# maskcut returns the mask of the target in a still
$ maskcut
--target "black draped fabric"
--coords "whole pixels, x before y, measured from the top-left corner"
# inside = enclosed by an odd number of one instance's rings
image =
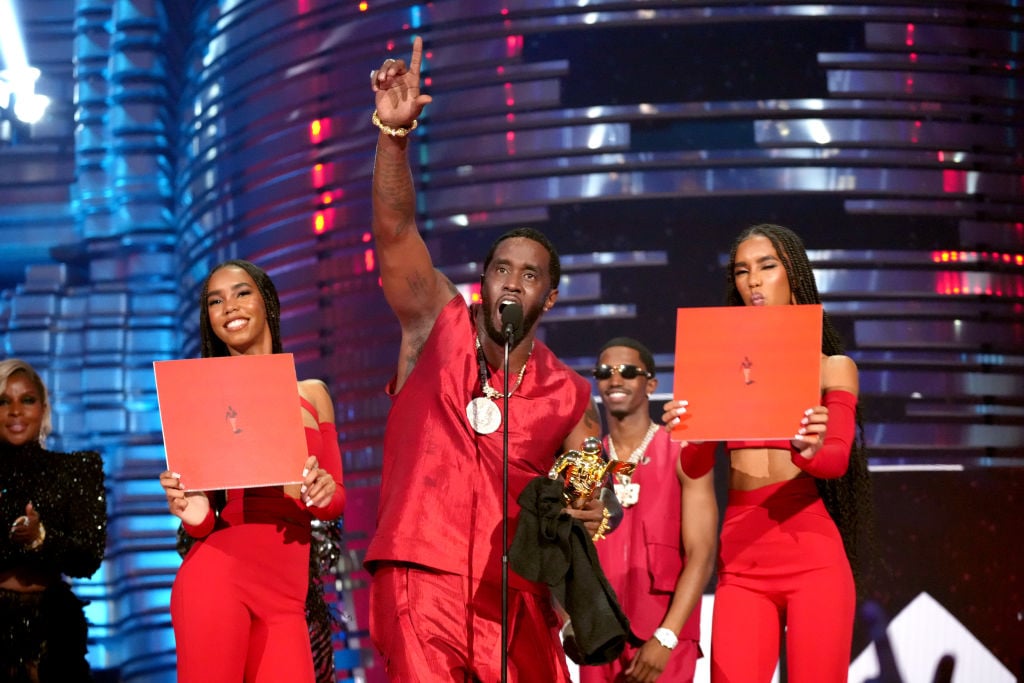
[[[567,654],[579,664],[590,665],[611,662],[621,653],[627,641],[640,645],[639,641],[631,634],[628,620],[618,603],[617,599],[600,566],[597,554],[589,534],[581,522],[563,513],[562,481],[538,477],[528,483],[518,499],[521,509],[518,526],[509,552],[510,567],[526,579],[544,582],[569,615],[574,633],[577,653],[567,647]]]

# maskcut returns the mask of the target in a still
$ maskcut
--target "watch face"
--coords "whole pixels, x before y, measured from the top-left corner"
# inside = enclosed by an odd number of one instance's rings
[[[673,632],[666,628],[657,628],[654,633],[654,638],[658,640],[661,645],[670,650],[675,648],[678,643],[678,637]]]

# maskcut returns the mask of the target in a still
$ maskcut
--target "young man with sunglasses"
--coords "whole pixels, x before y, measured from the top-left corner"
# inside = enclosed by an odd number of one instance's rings
[[[696,480],[684,475],[679,461],[683,449],[713,449],[716,444],[681,446],[651,419],[649,401],[658,384],[653,356],[643,343],[629,337],[617,337],[604,344],[593,372],[609,425],[604,445],[610,457],[637,463],[631,476],[614,475],[616,495],[626,511],[617,532],[596,543],[601,565],[631,623],[632,632],[645,642],[639,649],[628,645],[618,660],[606,665],[580,668],[580,683],[651,683],[658,680],[674,683],[692,682],[699,649],[700,602],[714,565],[717,531],[717,509],[711,471]]]
[[[407,153],[419,115],[432,98],[419,92],[423,41],[416,37],[408,68],[403,60],[388,59],[370,75],[377,108],[371,119],[379,129],[372,184],[373,230],[384,296],[401,324],[401,340],[397,371],[387,390],[393,402],[384,434],[382,479],[376,530],[364,560],[373,577],[370,592],[370,636],[385,660],[388,678],[405,683],[500,680],[502,652],[507,646],[508,683],[568,683],[569,676],[558,635],[560,624],[547,586],[509,572],[508,594],[502,592],[502,525],[506,501],[509,509],[509,539],[513,538],[520,511],[517,498],[531,479],[546,475],[559,453],[580,448],[585,438],[600,435],[600,420],[588,381],[563,363],[535,335],[537,321],[556,302],[560,267],[557,252],[545,236],[532,229],[515,230],[500,237],[484,260],[480,303],[468,306],[449,278],[436,269],[416,223],[416,197]],[[607,521],[600,500],[567,512],[596,534]],[[512,304],[519,308],[518,325],[512,320],[507,389],[503,368],[506,322],[502,313]],[[503,439],[508,433],[509,499],[503,500]],[[507,607],[509,637],[502,643],[502,607]]]

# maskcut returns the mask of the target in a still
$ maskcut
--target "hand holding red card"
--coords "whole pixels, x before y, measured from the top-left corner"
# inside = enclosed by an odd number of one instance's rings
[[[180,475],[186,491],[294,484],[301,483],[303,466],[308,454],[292,354],[263,354],[154,362],[154,368],[168,469]]]

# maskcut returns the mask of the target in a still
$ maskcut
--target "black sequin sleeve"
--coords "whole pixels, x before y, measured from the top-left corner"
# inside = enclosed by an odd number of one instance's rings
[[[17,548],[4,564],[21,565],[48,572],[53,571],[73,577],[89,577],[99,568],[104,555],[106,543],[106,497],[102,459],[98,453],[90,451],[67,453],[43,451],[35,454],[31,474],[25,478],[26,490],[21,490],[21,496],[31,501],[45,529],[45,540],[38,548],[31,550],[22,546]]]

